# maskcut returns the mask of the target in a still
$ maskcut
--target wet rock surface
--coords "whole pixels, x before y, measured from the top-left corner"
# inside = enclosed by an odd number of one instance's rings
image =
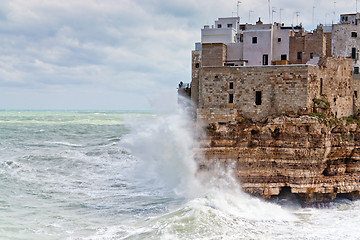
[[[316,117],[305,115],[304,116],[294,117],[283,116],[269,119],[264,123],[252,123],[248,121],[216,123],[211,123],[204,126],[208,134],[199,138],[200,144],[197,153],[197,159],[202,170],[210,169],[220,163],[224,165],[233,164],[237,176],[244,191],[267,199],[281,197],[285,193],[297,199],[304,205],[329,202],[337,198],[356,199],[360,198],[360,128],[356,125],[343,121],[332,124],[322,122]]]

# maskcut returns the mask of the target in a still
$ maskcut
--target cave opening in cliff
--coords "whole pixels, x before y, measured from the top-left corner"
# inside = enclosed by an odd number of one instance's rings
[[[272,200],[281,205],[299,205],[301,201],[300,200],[298,196],[296,194],[292,193],[291,188],[290,186],[285,186],[281,188],[279,195],[273,195],[271,198]]]

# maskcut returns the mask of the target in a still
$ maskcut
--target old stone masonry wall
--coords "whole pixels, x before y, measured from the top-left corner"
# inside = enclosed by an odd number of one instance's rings
[[[219,119],[222,112],[226,113],[228,109],[235,109],[238,114],[255,121],[259,121],[271,115],[278,115],[282,113],[290,113],[295,114],[300,113],[309,107],[307,100],[308,66],[304,65],[291,65],[293,66],[266,67],[209,67],[200,69],[200,93],[198,113],[199,118],[208,120]],[[227,119],[223,116],[225,121],[233,119]],[[232,118],[236,118],[235,114]]]
[[[200,68],[198,76],[199,91],[198,96],[198,106],[197,113],[199,119],[211,122],[219,122],[235,121],[238,116],[246,118],[255,122],[260,121],[264,121],[269,117],[284,115],[301,115],[313,112],[315,99],[322,99],[329,107],[329,111],[339,118],[346,116],[353,115],[356,103],[358,101],[352,78],[352,71],[351,60],[343,59],[324,58],[319,62],[319,66],[305,65],[270,66],[242,67],[206,67]]]

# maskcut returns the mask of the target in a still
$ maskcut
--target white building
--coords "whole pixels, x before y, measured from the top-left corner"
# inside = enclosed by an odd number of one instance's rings
[[[255,25],[249,24],[239,24],[239,17],[232,17],[230,18],[219,18],[211,28],[207,24],[201,31],[201,43],[224,43],[227,47],[227,65],[235,65],[233,66],[246,65],[254,66],[257,65],[270,65],[274,62],[284,60],[289,60],[289,37],[291,28],[281,25],[277,23],[273,24],[263,24],[260,19]]]
[[[340,15],[340,24],[334,24],[332,31],[332,55],[335,57],[344,57],[353,59],[354,73],[354,78],[360,78],[359,70],[360,66],[359,56],[360,44],[360,24],[360,12],[355,14],[344,14]]]

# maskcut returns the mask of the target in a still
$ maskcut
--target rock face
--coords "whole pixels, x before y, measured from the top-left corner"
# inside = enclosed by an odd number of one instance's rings
[[[305,205],[314,203],[331,201],[337,197],[342,197],[350,199],[360,198],[360,129],[357,124],[339,120],[329,121],[313,116],[304,115],[296,117],[282,116],[270,119],[265,123],[251,123],[245,119],[240,119],[236,122],[219,123],[210,123],[205,126],[208,135],[201,138],[198,159],[200,163],[200,169],[208,169],[220,162],[226,164],[235,164],[237,177],[241,183],[243,190],[251,194],[268,198],[272,198],[283,195],[285,193],[294,195]]]

